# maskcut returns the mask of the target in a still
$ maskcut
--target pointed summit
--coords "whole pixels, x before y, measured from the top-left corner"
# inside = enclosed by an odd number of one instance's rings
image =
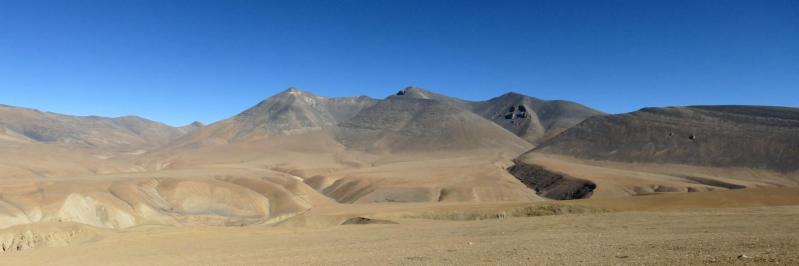
[[[252,107],[233,117],[202,128],[208,135],[225,139],[232,142],[252,138],[257,138],[268,135],[288,135],[335,127],[339,122],[350,118],[363,109],[374,104],[375,99],[366,97],[331,98],[319,96],[295,87],[290,87],[264,100]]]
[[[470,102],[436,93],[419,87],[413,86],[409,86],[399,91],[394,95],[389,96],[387,99],[391,100],[394,99],[411,99],[434,100],[440,102],[459,108],[466,110],[470,110],[471,108]]]
[[[185,134],[193,132],[205,126],[202,122],[196,121],[192,122],[192,123],[178,128],[181,132]]]
[[[495,124],[477,115],[467,108],[468,104],[459,100],[413,88],[404,90],[404,94],[392,96],[360,112],[351,119],[339,124],[339,129],[336,136],[341,143],[351,149],[374,152],[407,152],[482,149],[498,149],[519,152],[531,147],[529,143]]]
[[[283,91],[282,93],[295,94],[304,93],[302,94],[306,93],[306,92],[298,88],[292,86]]]
[[[527,99],[535,101],[544,101],[534,97],[528,96],[523,94],[512,91],[510,91],[495,98],[506,99],[514,99],[518,100]]]
[[[473,111],[483,117],[494,122],[509,131],[532,143],[539,143],[558,134],[567,128],[573,126],[589,117],[602,114],[598,111],[576,103],[564,101],[547,101],[514,92],[510,92],[474,105]]]
[[[317,97],[315,94],[308,92],[292,86],[272,97],[279,96],[308,96]]]
[[[422,99],[431,99],[431,95],[435,95],[435,93],[430,92],[424,89],[411,85],[400,90],[396,93],[396,96],[403,96]]]

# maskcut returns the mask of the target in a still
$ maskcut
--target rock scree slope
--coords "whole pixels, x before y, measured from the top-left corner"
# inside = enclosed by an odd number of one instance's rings
[[[669,163],[721,167],[740,167],[764,169],[779,171],[799,171],[799,109],[783,107],[749,106],[686,106],[688,107],[645,108],[635,112],[624,114],[592,117],[552,139],[538,146],[534,151],[567,155],[585,159],[630,162]]]

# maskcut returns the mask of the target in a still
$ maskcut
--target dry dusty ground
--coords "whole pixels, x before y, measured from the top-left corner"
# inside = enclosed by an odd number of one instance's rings
[[[72,225],[52,225],[73,228],[72,242],[67,246],[40,248],[0,254],[0,264],[9,265],[325,265],[373,265],[446,264],[519,265],[632,264],[636,265],[733,264],[799,264],[799,203],[796,189],[772,189],[766,190],[711,192],[717,194],[706,196],[701,193],[684,194],[694,209],[681,209],[685,203],[672,195],[635,197],[618,200],[632,203],[621,205],[605,200],[598,202],[590,200],[569,202],[572,206],[623,206],[626,211],[601,212],[587,211],[583,213],[546,216],[494,218],[470,221],[449,220],[452,212],[471,213],[509,212],[513,208],[549,205],[554,203],[522,203],[407,205],[363,204],[363,210],[350,210],[354,212],[373,213],[369,216],[392,220],[398,224],[299,226],[288,223],[277,227],[201,227],[139,226],[123,230],[98,229],[81,226],[76,231]],[[705,205],[698,201],[707,197],[720,199],[707,207],[728,207],[740,198],[750,202],[745,208],[697,208]],[[309,219],[336,221],[334,213],[346,216],[348,212],[345,207],[335,212],[314,214]],[[658,210],[642,211],[633,210],[654,204]],[[418,213],[443,214],[439,216],[425,216]],[[466,215],[458,217],[483,217]]]

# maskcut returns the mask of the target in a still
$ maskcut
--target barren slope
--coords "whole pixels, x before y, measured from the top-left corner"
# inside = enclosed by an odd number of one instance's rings
[[[66,145],[75,147],[131,151],[139,149],[153,149],[176,139],[184,134],[190,128],[182,129],[175,128],[157,122],[134,116],[111,118],[92,116],[71,116],[39,111],[38,110],[0,105],[0,141],[4,140]]]
[[[348,121],[341,123],[337,133],[338,139],[346,146],[357,150],[401,152],[408,151],[465,150],[487,148],[514,151],[519,151],[532,146],[513,134],[491,122],[469,111],[440,100],[405,97],[390,97],[362,111]]]
[[[559,100],[547,101],[516,93],[509,93],[484,101],[467,101],[439,94],[420,88],[411,86],[400,91],[395,95],[388,98],[410,98],[435,100],[459,108],[471,111],[491,121],[531,143],[536,144],[544,141],[575,125],[589,117],[603,114],[603,113],[577,103]]]
[[[265,100],[235,116],[212,124],[179,140],[170,146],[195,146],[205,144],[222,144],[262,138],[277,135],[288,135],[333,128],[341,121],[347,120],[361,110],[374,104],[375,100],[364,96],[345,98],[331,98],[319,96],[294,88],[290,88]]]
[[[628,114],[592,117],[541,145],[532,151],[516,159],[518,167],[539,167],[551,175],[563,177],[560,183],[568,184],[567,180],[581,179],[590,181],[595,189],[593,196],[606,197],[672,192],[687,192],[758,187],[789,186],[799,186],[799,110],[791,108],[750,106],[691,106],[693,107],[647,108]],[[521,174],[520,179],[540,180],[541,176]],[[571,193],[577,191],[581,187],[572,187]]]
[[[168,126],[164,124],[133,116],[110,118],[91,116],[72,116],[46,112],[30,109],[7,106],[0,106],[0,178],[44,178],[70,176],[86,176],[100,174],[127,172],[140,172],[146,169],[131,163],[147,152],[158,148],[184,135],[200,128],[200,123],[178,128]]]
[[[780,171],[792,171],[799,170],[799,109],[776,107],[744,106],[689,106],[691,107],[649,108],[627,114],[593,117],[536,148],[535,152],[542,152],[569,155],[585,159],[631,162],[672,163],[722,167],[741,167],[756,168]]]

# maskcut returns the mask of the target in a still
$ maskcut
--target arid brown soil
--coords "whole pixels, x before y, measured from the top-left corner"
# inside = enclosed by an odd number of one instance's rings
[[[517,264],[530,265],[604,265],[611,264],[634,265],[685,265],[704,264],[737,265],[775,264],[788,265],[799,263],[799,255],[795,251],[799,241],[799,210],[796,206],[607,212],[524,217],[497,217],[471,221],[419,218],[392,218],[397,224],[372,224],[353,226],[328,225],[324,226],[234,227],[181,227],[141,226],[121,231],[100,231],[85,229],[68,244],[9,252],[0,255],[3,262],[15,265],[139,265],[143,264],[176,265],[196,264],[227,265],[277,264],[334,265],[353,264],[386,265],[438,265],[442,264],[475,265]],[[496,211],[506,207],[486,207]],[[92,237],[80,237],[82,233]]]

